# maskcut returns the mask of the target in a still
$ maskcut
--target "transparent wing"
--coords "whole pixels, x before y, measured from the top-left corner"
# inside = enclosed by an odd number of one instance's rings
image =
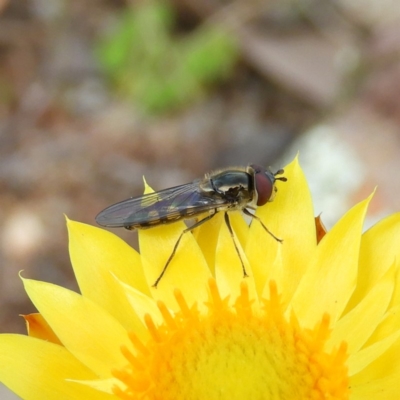
[[[180,219],[190,218],[227,203],[217,192],[205,192],[200,189],[197,181],[190,183],[128,199],[108,207],[97,215],[96,220],[99,225],[110,227],[146,227],[154,225],[158,222],[174,221]]]

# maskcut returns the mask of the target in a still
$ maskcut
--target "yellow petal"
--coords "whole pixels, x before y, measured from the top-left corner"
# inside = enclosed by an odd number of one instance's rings
[[[390,307],[395,307],[400,304],[400,257],[395,260],[396,271],[396,275],[394,279],[395,281],[395,286],[393,295],[391,300]]]
[[[370,345],[385,338],[398,330],[400,326],[400,305],[398,305],[390,308],[385,315],[379,325],[378,325],[366,344],[366,345]]]
[[[220,212],[215,215],[212,219],[203,224],[199,227],[194,230],[194,235],[205,258],[212,275],[216,274],[215,273],[215,261],[216,249],[219,236],[220,228],[221,224],[225,223],[223,219],[224,213]]]
[[[356,284],[358,269],[358,262],[361,236],[363,223],[367,208],[372,195],[367,199],[361,202],[344,215],[331,231],[327,233],[319,244],[311,259],[310,264],[292,300],[292,307],[300,322],[306,326],[313,327],[323,313],[328,313],[333,324],[337,321],[347,304]]]
[[[210,220],[203,224],[199,228],[195,228],[194,235],[206,259],[208,265],[212,274],[215,274],[215,258],[217,245],[219,238],[221,224],[225,224],[224,217],[224,212],[219,212]],[[239,212],[230,212],[229,216],[232,228],[234,231],[243,249],[247,241],[249,226],[244,219],[242,214]]]
[[[388,375],[381,379],[372,379],[360,385],[355,385],[351,384],[352,390],[351,396],[351,400],[399,400],[399,389],[398,385],[400,380],[400,374],[395,374],[393,375]]]
[[[95,372],[99,377],[106,378],[111,377],[111,368],[121,368],[126,362],[119,348],[124,345],[130,348],[131,344],[126,331],[118,322],[118,321],[90,300],[74,292],[55,285],[43,282],[23,279],[25,289],[33,303],[46,320],[65,347],[81,362]]]
[[[128,329],[134,330],[139,324],[138,318],[133,312],[125,297],[121,294],[119,286],[115,282],[114,276],[126,283],[145,293],[150,294],[143,272],[139,254],[118,237],[111,233],[101,229],[81,223],[67,220],[70,255],[76,278],[82,294],[98,304],[116,318]]]
[[[396,213],[382,220],[372,227],[362,236],[360,252],[360,270],[356,289],[348,305],[348,310],[355,306],[360,300],[387,271],[395,260],[400,260],[400,247],[398,238],[400,237],[400,213]]]
[[[80,380],[76,380],[68,379],[69,382],[73,382],[81,385],[85,385],[94,389],[94,390],[110,394],[111,396],[113,393],[113,387],[118,386],[122,386],[122,382],[119,380],[115,378],[108,378],[110,379],[94,380],[84,380],[86,381]],[[113,398],[116,397],[115,395]]]
[[[400,365],[399,361],[400,357],[400,340],[398,339],[390,346],[384,346],[389,349],[378,354],[380,355],[358,373],[353,375],[351,378],[351,385],[364,385],[372,381],[385,379],[386,377],[395,376],[400,376]],[[390,338],[396,337],[396,332],[392,337]]]
[[[246,244],[249,232],[250,227],[249,226],[246,222],[241,212],[230,212],[229,214],[229,218],[232,228],[235,233],[240,244],[241,244],[242,248],[244,248]]]
[[[387,351],[395,342],[399,340],[400,336],[400,331],[398,331],[380,341],[375,343],[370,346],[365,348],[350,356],[348,364],[349,368],[349,375],[351,376],[357,374]],[[391,349],[390,354],[397,354]],[[396,358],[396,362],[398,365],[398,358]],[[377,374],[375,370],[375,379]]]
[[[171,256],[174,248],[183,230],[187,228],[183,221],[179,221],[172,224],[155,227],[150,230],[143,230],[139,232],[139,240],[143,266],[145,275],[148,282],[152,289],[152,296],[163,301],[171,309],[175,309],[179,308],[174,297],[172,288],[179,288],[184,295],[189,305],[197,301],[201,306],[207,297],[206,284],[210,274],[206,261],[192,233],[188,232],[184,234],[174,255],[164,275],[155,288],[154,285],[162,272],[168,260]],[[152,193],[153,189],[149,186],[143,177],[145,186],[144,194]]]
[[[207,280],[211,276],[210,271],[198,245],[191,232],[189,232],[183,235],[178,247],[164,275],[156,287],[152,287],[152,296],[165,302],[170,309],[177,309],[177,304],[173,294],[173,288],[179,288],[190,306],[197,300],[200,304],[207,299]],[[160,275],[173,251],[173,249],[186,225],[182,222],[176,222],[172,224],[163,226],[158,226],[148,230],[143,230],[139,232],[139,241],[143,267],[146,278],[150,285],[153,285]]]
[[[240,282],[245,279],[248,286],[250,300],[258,298],[256,291],[253,272],[240,243],[234,231],[235,241],[234,242],[227,226],[224,222],[221,227],[221,228],[216,250],[215,275],[221,297],[230,296],[230,301],[233,302],[235,301],[240,292]],[[241,260],[243,261],[247,273],[247,277],[245,277]],[[235,243],[240,254],[240,259],[235,247]]]
[[[144,315],[148,314],[152,317],[153,321],[158,325],[162,323],[163,319],[160,311],[155,300],[132,287],[123,283],[124,282],[119,282],[120,285],[128,300],[135,312],[139,317],[142,322],[144,328]],[[136,330],[135,333],[138,337]],[[146,329],[147,334],[148,336],[148,332]]]
[[[34,338],[21,335],[11,335],[5,334],[0,336],[0,380],[20,397],[26,400],[56,400],[65,399],[110,400],[116,397],[107,394],[95,391],[91,388],[67,381],[67,379],[87,380],[95,379],[96,375],[82,364],[63,347],[55,344]]]
[[[270,203],[258,208],[256,214],[264,223],[269,230],[276,236],[283,239],[283,243],[277,242],[264,230],[259,222],[255,220],[252,221],[246,246],[246,254],[252,267],[257,287],[257,291],[265,297],[269,297],[269,279],[274,279],[282,290],[282,304],[288,304],[307,266],[309,260],[316,246],[316,233],[311,196],[305,177],[296,158],[293,162],[286,166],[284,176],[288,178],[287,182],[276,181],[278,190],[274,200]]]
[[[353,354],[360,350],[380,323],[386,311],[392,297],[394,282],[395,270],[394,265],[375,285],[365,298],[362,299],[360,303],[336,323],[328,343],[331,348],[338,347],[344,339],[348,345],[348,354]],[[364,317],[368,314],[368,318]]]

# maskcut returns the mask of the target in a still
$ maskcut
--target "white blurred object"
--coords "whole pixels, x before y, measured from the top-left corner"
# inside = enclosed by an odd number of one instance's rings
[[[300,164],[306,176],[312,194],[314,206],[314,215],[320,214],[325,225],[329,228],[349,209],[348,199],[354,194],[363,183],[366,175],[366,169],[362,159],[358,155],[347,143],[337,137],[333,128],[327,125],[319,125],[301,136],[293,144],[285,156],[282,165],[290,162],[298,151]]]
[[[45,237],[45,227],[37,215],[27,209],[20,208],[16,210],[8,216],[5,220],[0,241],[1,247],[4,254],[8,257],[15,260],[22,261],[33,255],[41,245]]]

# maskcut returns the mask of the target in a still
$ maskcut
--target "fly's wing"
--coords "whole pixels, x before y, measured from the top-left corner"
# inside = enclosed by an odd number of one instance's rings
[[[203,192],[199,187],[197,181],[187,184],[167,189],[122,201],[107,208],[97,215],[96,220],[99,225],[109,227],[128,227],[133,228],[148,227],[154,225],[158,222],[172,222],[176,220],[194,217],[200,214],[225,204],[227,202],[217,193],[212,193]]]

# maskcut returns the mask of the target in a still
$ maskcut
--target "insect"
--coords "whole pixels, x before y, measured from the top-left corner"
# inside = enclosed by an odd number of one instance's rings
[[[96,218],[98,224],[105,227],[124,227],[129,230],[144,229],[181,220],[201,218],[191,226],[182,231],[163,269],[152,286],[156,287],[165,273],[176,252],[183,235],[188,232],[208,221],[219,212],[224,212],[224,218],[241,262],[244,276],[248,276],[237,246],[229,218],[228,211],[238,210],[251,217],[258,220],[267,233],[279,242],[283,241],[273,234],[256,215],[249,211],[265,204],[269,201],[272,201],[276,191],[275,180],[288,181],[284,176],[277,177],[285,172],[281,169],[274,173],[263,167],[252,163],[246,167],[240,167],[220,170],[206,175],[203,179],[198,179],[193,182],[128,199],[108,207],[99,213]]]

